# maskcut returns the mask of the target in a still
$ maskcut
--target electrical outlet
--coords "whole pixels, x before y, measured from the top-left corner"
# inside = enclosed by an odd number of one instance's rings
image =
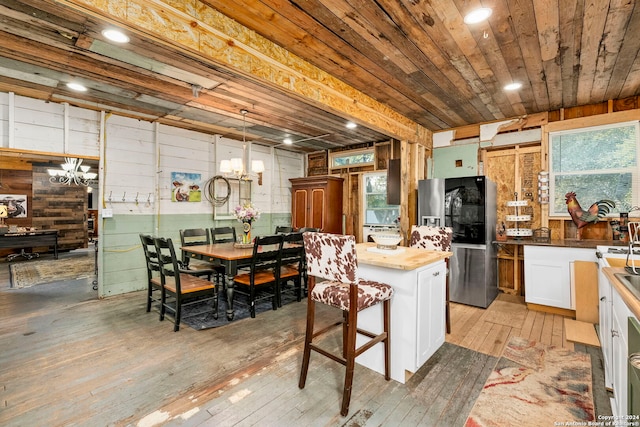
[[[105,218],[111,218],[113,217],[113,213],[112,209],[103,209],[102,212],[102,217]]]

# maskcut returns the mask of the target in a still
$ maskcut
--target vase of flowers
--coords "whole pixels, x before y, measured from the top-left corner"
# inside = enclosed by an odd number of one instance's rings
[[[234,214],[238,221],[243,224],[243,230],[242,243],[247,244],[251,243],[251,229],[253,221],[259,219],[260,215],[260,211],[250,202],[245,203],[237,206],[234,210]]]

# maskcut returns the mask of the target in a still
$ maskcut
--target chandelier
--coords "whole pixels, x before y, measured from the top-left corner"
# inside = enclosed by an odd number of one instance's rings
[[[93,183],[98,174],[89,171],[91,166],[85,165],[81,165],[84,159],[65,157],[65,163],[61,164],[61,169],[47,169],[48,173],[50,176],[49,181],[52,183],[56,183],[70,185],[72,184],[88,186]]]
[[[227,177],[232,177],[243,180],[249,180],[250,176],[245,167],[246,151],[246,116],[248,110],[243,109],[239,111],[243,116],[243,158],[233,158],[221,161],[219,171]],[[256,174],[258,178],[258,185],[262,185],[262,173],[264,172],[265,168],[264,164],[262,160],[253,160],[251,163],[251,172]]]

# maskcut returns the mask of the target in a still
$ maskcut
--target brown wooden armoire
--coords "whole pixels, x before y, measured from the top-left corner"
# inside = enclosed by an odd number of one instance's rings
[[[315,176],[303,178],[291,178],[292,188],[292,228],[297,229],[307,227],[320,228],[323,232],[341,234],[343,230],[342,218],[343,212],[343,178],[328,176]]]

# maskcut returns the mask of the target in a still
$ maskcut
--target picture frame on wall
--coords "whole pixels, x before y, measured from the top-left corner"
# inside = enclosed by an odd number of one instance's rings
[[[3,205],[7,207],[7,218],[25,218],[28,216],[27,195],[7,194],[0,194],[0,205]]]
[[[176,172],[171,172],[171,186],[172,190],[171,198],[172,202],[201,202],[202,198],[201,183],[202,178],[200,173]]]

